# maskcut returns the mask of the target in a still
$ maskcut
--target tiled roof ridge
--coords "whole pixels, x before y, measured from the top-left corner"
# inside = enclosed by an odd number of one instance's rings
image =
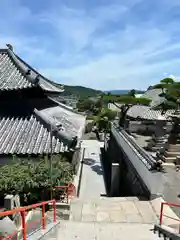
[[[64,132],[63,131],[57,127],[55,123],[51,122],[46,115],[36,109],[34,109],[34,115],[37,119],[39,121],[50,131],[53,131],[53,136],[54,136],[64,143],[66,145],[67,145],[71,144],[72,140],[72,138],[71,137],[67,137],[67,135],[62,133]]]
[[[61,107],[69,111],[79,115],[85,117],[84,115],[80,113],[75,111],[75,110],[67,105],[66,105],[62,103],[57,100],[56,100],[53,98],[48,96],[48,100],[49,99],[56,103]]]
[[[33,79],[36,83],[36,79],[38,78],[39,79],[38,84],[40,81],[41,80],[42,80],[46,82],[46,84],[50,85],[51,87],[56,88],[60,91],[60,88],[59,88],[52,84],[50,80],[41,74],[27,63],[22,59],[18,56],[16,55],[15,55],[17,59],[25,65],[26,65],[28,69],[26,70],[31,70],[31,72],[34,72],[34,76],[35,75]],[[63,91],[63,86],[61,90]]]
[[[17,55],[14,54],[10,49],[6,49],[6,51],[8,55],[16,66],[21,73],[32,85],[36,85],[37,82],[35,80],[31,74],[27,75],[27,70],[30,68],[25,69],[23,65],[22,65],[17,56]],[[36,77],[38,76],[37,74]]]
[[[42,75],[36,70],[28,64],[11,50],[12,49],[6,48],[8,49],[0,49],[1,54],[2,53],[6,53],[12,61],[16,67],[27,80],[27,81],[34,86],[38,85],[39,87],[44,89],[42,85],[43,82],[52,89],[52,91],[58,92],[62,92],[63,90],[63,88],[61,89],[52,84],[51,81]]]

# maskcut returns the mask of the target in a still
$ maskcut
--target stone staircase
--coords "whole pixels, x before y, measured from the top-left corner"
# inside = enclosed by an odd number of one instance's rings
[[[102,198],[85,200],[77,199],[73,199],[71,202],[70,216],[69,221],[61,220],[59,227],[41,239],[48,240],[62,239],[66,240],[79,239],[77,240],[84,239],[88,240],[97,239],[101,240],[112,239],[117,239],[152,240],[160,239],[157,235],[153,233],[153,225],[158,222],[158,218],[150,202],[146,201],[141,201],[136,197],[128,197],[112,198],[100,197]]]
[[[168,134],[160,137],[153,137],[151,141],[150,142],[147,147],[148,149],[149,150],[153,152],[156,152],[163,148],[163,149],[165,148],[168,141],[168,136],[169,136]]]
[[[91,239],[104,240],[108,239],[117,240],[131,239],[138,240],[146,240],[169,239],[180,239],[178,238],[174,238],[175,234],[169,236],[170,229],[156,225],[155,232],[154,229],[154,225],[158,223],[159,215],[160,205],[163,200],[161,198],[150,201],[141,201],[136,197],[128,197],[110,198],[103,197],[96,199],[83,200],[81,199],[74,199],[71,201],[70,216],[68,221],[64,220],[60,220],[60,224],[40,239],[45,240],[74,240],[72,239],[81,240],[93,240]],[[175,217],[173,214],[171,209],[166,209],[165,214]],[[168,226],[173,223],[171,219],[164,222]]]
[[[164,154],[164,160],[168,163],[173,163],[176,159],[179,155],[180,157],[180,125],[177,121],[174,125],[169,137],[168,141],[168,145],[166,147]]]
[[[148,201],[141,201],[136,197],[125,197],[109,198],[103,197],[98,199],[84,200],[76,199],[71,202],[70,219],[72,221],[80,222],[84,222],[115,223],[115,222],[120,223],[157,223],[157,217],[151,205]]]
[[[70,214],[70,204],[61,203],[57,202],[56,209],[56,215],[57,219],[61,221],[62,220],[69,220]],[[53,219],[53,208],[51,208],[47,213],[47,217],[51,219]]]
[[[164,160],[168,163],[173,163],[176,159],[179,155],[180,157],[180,143],[176,143],[178,144],[169,144],[169,145],[164,153]]]

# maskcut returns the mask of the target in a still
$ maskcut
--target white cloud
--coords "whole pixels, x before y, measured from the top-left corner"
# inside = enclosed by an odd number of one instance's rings
[[[134,27],[127,27],[126,31],[120,31],[104,38],[95,38],[93,42],[94,51],[100,51],[101,55],[96,58],[87,60],[89,56],[84,56],[84,64],[77,64],[74,67],[65,69],[61,68],[43,69],[41,70],[48,75],[54,75],[56,79],[59,79],[63,81],[68,81],[68,83],[80,85],[81,84],[91,87],[93,83],[97,88],[102,89],[122,88],[126,89],[131,87],[136,88],[146,88],[148,85],[147,81],[152,77],[152,80],[158,81],[159,71],[163,73],[163,69],[168,67],[170,61],[166,60],[153,64],[154,63],[149,64],[147,60],[151,60],[152,56],[165,52],[169,49],[166,46],[170,39],[167,34],[155,28],[149,29],[137,29]],[[178,60],[171,61],[170,66],[174,64],[179,64]],[[156,79],[153,78],[157,75]]]
[[[140,20],[140,16],[135,16],[137,6],[133,6],[142,0],[130,1],[132,0],[117,1],[90,9],[79,9],[69,8],[65,5],[59,3],[51,7],[51,12],[47,9],[40,9],[36,13],[28,7],[22,6],[18,0],[14,0],[13,5],[13,11],[7,8],[0,17],[0,24],[1,28],[0,41],[1,46],[7,43],[11,43],[14,47],[15,51],[28,62],[55,80],[61,82],[70,84],[81,85],[102,89],[123,88],[146,88],[147,86],[156,82],[163,77],[165,72],[179,76],[179,60],[176,55],[180,52],[180,45],[175,39],[178,29],[178,21],[169,19],[168,24],[164,27],[160,21],[162,16],[167,18],[171,15],[167,14],[172,7],[178,7],[179,2],[175,1],[159,0],[164,1],[163,10],[158,13],[155,8],[148,11],[156,11],[150,21],[145,22]],[[4,9],[7,7],[10,0],[2,0]],[[14,12],[18,13],[17,19],[14,13]],[[156,4],[155,0],[150,1],[152,2]]]

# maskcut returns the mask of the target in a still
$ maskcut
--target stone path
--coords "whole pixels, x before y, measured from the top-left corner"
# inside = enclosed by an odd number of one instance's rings
[[[98,199],[101,195],[102,194],[106,194],[105,186],[104,181],[103,170],[101,162],[101,156],[100,147],[102,147],[104,143],[99,142],[96,140],[83,140],[82,145],[85,149],[84,162],[83,166],[81,183],[80,194],[79,198],[82,199],[89,199],[97,197]]]
[[[62,226],[58,229],[57,234],[58,238],[54,238],[52,239],[74,240],[74,239],[79,240],[85,240],[83,239],[90,240],[122,240],[126,239],[139,240],[155,240],[159,239],[158,236],[153,233],[152,229],[152,225],[148,224],[133,224],[113,223],[115,224],[107,223],[103,223],[99,224],[99,223],[69,222],[64,222],[66,221],[62,222],[60,226]]]
[[[123,198],[125,197],[115,198],[106,198],[104,197],[88,201],[77,199],[73,199],[71,206],[71,213],[70,220],[68,221],[61,220],[58,228],[54,230],[42,239],[45,240],[61,240],[59,239],[68,240],[85,240],[83,239],[92,240],[122,240],[126,239],[141,240],[154,240],[159,239],[158,234],[154,234],[152,230],[154,223],[158,223],[161,202],[163,201],[161,198],[150,201],[139,201],[139,199],[135,197],[131,197]],[[174,224],[174,220],[168,219],[162,221],[166,226]],[[166,209],[165,214],[174,218],[174,216],[171,209]],[[178,230],[176,228],[176,233]],[[179,225],[176,226],[179,228]]]
[[[91,201],[84,201],[76,199],[71,202],[71,207],[70,220],[73,221],[84,222],[115,223],[143,223],[141,224],[149,223],[153,224],[158,222],[157,216],[150,202],[148,201],[140,201],[134,197],[125,198],[109,198],[91,199]]]
[[[61,239],[68,240],[85,240],[110,240],[108,239],[117,240],[123,239],[144,240],[154,240],[159,239],[157,235],[153,233],[152,229],[154,224],[158,222],[161,203],[163,199],[157,199],[150,201],[141,201],[136,197],[130,197],[108,198],[102,195],[106,194],[102,167],[101,162],[101,155],[100,148],[102,144],[96,140],[83,140],[82,145],[85,149],[84,161],[83,166],[81,183],[80,194],[79,198],[71,200],[70,217],[69,221],[61,220],[58,228],[54,231],[42,239],[55,240]],[[172,213],[167,209],[166,215],[170,216]],[[167,222],[166,226],[172,224],[171,222]]]

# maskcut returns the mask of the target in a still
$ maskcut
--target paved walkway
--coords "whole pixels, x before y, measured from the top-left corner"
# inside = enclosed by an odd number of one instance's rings
[[[101,198],[91,199],[91,201],[86,200],[74,199],[71,203],[71,209],[70,220],[73,221],[83,222],[116,223],[130,223],[153,224],[158,222],[158,219],[154,210],[151,204],[151,202],[147,201],[140,201],[134,197],[125,198],[124,196],[119,198]]]
[[[80,194],[79,198],[82,199],[88,199],[97,198],[101,196],[101,194],[106,194],[106,192],[105,188],[103,170],[101,162],[101,156],[100,147],[104,145],[96,140],[83,140],[82,145],[85,149],[84,161],[83,166],[82,176],[81,183]]]
[[[115,224],[109,223],[100,223],[102,224],[97,223],[71,222],[67,222],[63,221],[65,222],[61,222],[61,226],[56,233],[58,237],[57,239],[61,239],[66,240],[107,240],[123,240],[127,239],[132,240],[156,240],[160,238],[157,235],[153,233],[152,229],[152,225],[148,224],[133,224],[113,223]],[[48,240],[51,239],[50,237],[49,236]],[[57,238],[51,238],[55,240]]]

